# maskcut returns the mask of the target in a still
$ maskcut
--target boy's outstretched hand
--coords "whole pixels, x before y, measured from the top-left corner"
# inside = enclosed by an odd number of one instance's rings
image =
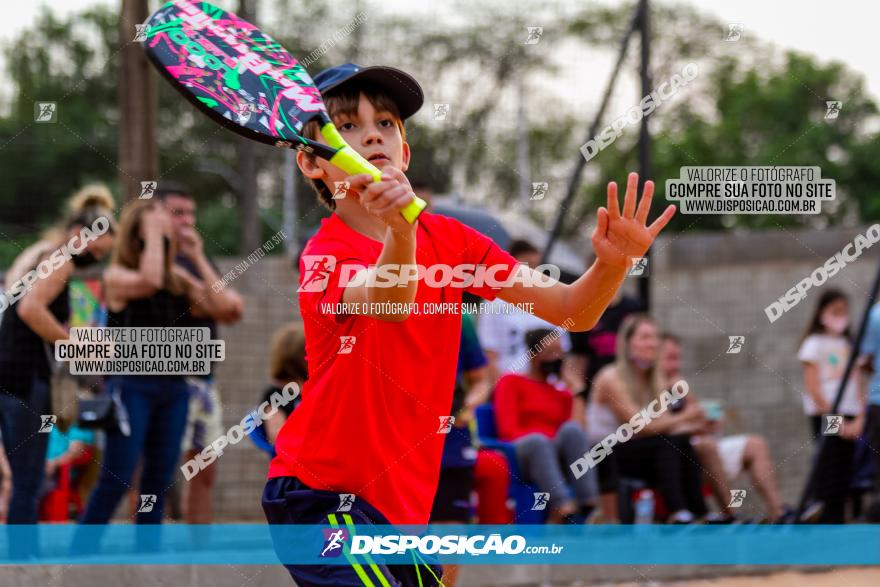
[[[632,258],[642,257],[656,237],[674,215],[676,206],[670,204],[660,217],[655,220],[650,226],[646,225],[655,186],[652,181],[645,182],[641,201],[637,203],[638,173],[630,173],[628,177],[623,212],[619,208],[616,182],[609,182],[607,192],[607,208],[603,207],[599,208],[596,228],[591,238],[594,251],[599,262],[630,269]]]

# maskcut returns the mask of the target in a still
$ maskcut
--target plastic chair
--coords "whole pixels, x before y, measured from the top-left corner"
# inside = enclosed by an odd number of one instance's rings
[[[270,443],[266,435],[265,426],[263,425],[259,425],[253,430],[249,436],[250,438],[257,448],[266,453],[273,458],[276,456],[274,445]]]
[[[522,524],[543,524],[546,520],[546,510],[531,510],[534,503],[534,493],[538,492],[538,487],[523,482],[518,466],[514,445],[509,442],[498,440],[493,405],[487,403],[476,407],[475,414],[477,433],[481,448],[496,450],[504,454],[508,462],[510,473],[510,481],[509,496],[515,503],[514,522]]]

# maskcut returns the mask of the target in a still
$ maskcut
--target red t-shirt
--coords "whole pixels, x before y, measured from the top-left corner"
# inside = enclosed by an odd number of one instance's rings
[[[507,374],[498,380],[494,393],[495,420],[499,439],[507,441],[513,441],[530,433],[537,432],[553,438],[560,426],[571,418],[573,401],[571,392],[564,387],[560,388],[519,374]]]
[[[322,221],[321,228],[305,247],[300,262],[300,311],[303,316],[309,377],[302,393],[302,401],[279,433],[275,446],[277,455],[270,465],[268,477],[295,476],[311,488],[355,495],[373,505],[393,524],[427,524],[438,481],[445,434],[440,434],[441,417],[450,416],[461,325],[460,313],[412,314],[403,322],[388,322],[360,315],[326,313],[326,304],[340,303],[344,289],[338,285],[343,264],[367,267],[377,261],[384,244],[354,231],[335,214]],[[451,218],[423,212],[417,230],[416,262],[421,265],[449,264],[502,265],[496,277],[503,282],[517,265],[516,260],[485,236]],[[431,287],[419,281],[415,304],[460,303],[465,290],[492,301],[501,288],[481,287]],[[324,256],[333,256],[335,264],[326,261]]]

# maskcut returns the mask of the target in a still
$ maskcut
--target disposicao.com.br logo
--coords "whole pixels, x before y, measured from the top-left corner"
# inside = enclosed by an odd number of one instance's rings
[[[483,535],[479,534],[471,536],[461,535],[438,535],[430,534],[421,536],[400,534],[396,535],[371,536],[361,534],[351,536],[350,554],[399,555],[414,550],[423,555],[441,555],[464,554],[473,556],[488,555],[555,554],[561,553],[564,547],[556,544],[537,546],[529,546],[522,535],[510,535],[502,538],[500,534]]]

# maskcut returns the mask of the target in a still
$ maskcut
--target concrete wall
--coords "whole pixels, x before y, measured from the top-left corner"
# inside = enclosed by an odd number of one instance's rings
[[[763,309],[825,262],[867,227],[843,230],[809,231],[784,230],[736,235],[691,235],[662,239],[656,246],[652,277],[653,312],[662,326],[684,337],[684,369],[692,391],[700,397],[720,399],[737,413],[741,430],[766,436],[773,455],[785,500],[796,504],[806,475],[813,448],[802,406],[802,372],[796,356],[801,337],[821,292],[832,286],[849,294],[855,336],[877,269],[878,250],[871,249],[820,287],[812,289],[798,305],[771,324]],[[726,354],[729,335],[745,335],[745,346],[739,354]],[[762,507],[751,491],[742,508],[746,510]],[[742,481],[736,487],[749,489],[751,485]]]
[[[858,230],[792,231],[732,235],[694,234],[663,238],[655,246],[651,269],[653,312],[664,328],[674,331],[685,340],[684,371],[693,393],[700,397],[721,399],[738,413],[741,430],[765,435],[775,458],[785,500],[797,501],[812,453],[801,405],[801,374],[795,355],[800,335],[817,297],[814,293],[771,325],[763,309],[853,239]],[[267,384],[268,346],[272,332],[286,321],[298,319],[295,274],[290,260],[270,256],[254,264],[232,284],[247,298],[246,320],[220,331],[227,344],[227,360],[217,369],[224,400],[224,428],[237,423],[259,401],[261,389]],[[281,566],[221,567],[42,567],[3,567],[0,576],[17,585],[77,586],[109,579],[121,585],[163,584],[172,585],[263,585],[290,584]],[[462,568],[462,585],[577,585],[622,581],[667,580],[771,571],[770,567],[578,567],[539,565]],[[218,522],[263,520],[258,502],[269,460],[246,440],[231,448],[218,460],[219,478],[215,495]],[[839,287],[851,294],[853,319],[859,320],[877,265],[877,251],[869,250],[862,258],[836,275],[825,287]],[[745,345],[740,354],[726,354],[729,335],[745,335]],[[743,506],[744,513],[758,513],[763,507],[755,491],[750,491]],[[241,259],[220,259],[219,264],[225,272]],[[633,291],[636,284],[634,277],[625,286]],[[752,489],[744,480],[735,487]]]
[[[788,230],[735,234],[688,234],[661,238],[655,245],[650,266],[653,312],[663,327],[676,333],[684,339],[684,371],[693,393],[702,398],[720,399],[738,415],[738,425],[728,426],[727,432],[745,431],[765,435],[774,456],[785,500],[796,503],[812,452],[801,404],[801,371],[795,356],[800,336],[821,289],[837,286],[851,295],[853,320],[858,324],[877,266],[877,252],[871,249],[771,325],[763,310],[867,227],[841,230]],[[268,346],[273,331],[286,322],[299,319],[294,266],[290,259],[274,256],[257,261],[231,284],[246,297],[245,319],[237,325],[220,328],[227,345],[227,359],[216,371],[224,400],[224,429],[240,421],[259,401],[262,389],[268,384]],[[262,520],[259,499],[269,459],[246,440],[228,450],[217,462],[219,477],[215,496],[218,521]],[[745,335],[745,346],[739,354],[726,354],[729,335]],[[743,506],[744,513],[758,513],[763,507],[755,492],[750,492]],[[223,272],[235,266],[241,259],[217,259]],[[625,287],[635,292],[636,278],[630,278]],[[734,486],[747,489],[752,486],[744,479]]]

